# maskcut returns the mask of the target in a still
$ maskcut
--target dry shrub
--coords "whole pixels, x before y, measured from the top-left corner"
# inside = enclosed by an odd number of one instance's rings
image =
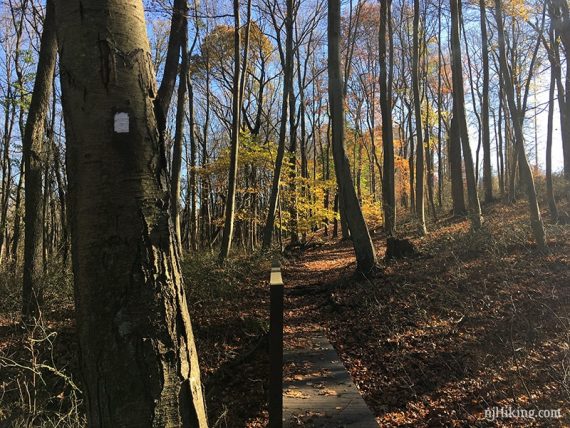
[[[39,426],[52,427],[77,427],[86,426],[81,391],[66,366],[59,363],[58,351],[61,347],[60,336],[57,332],[49,328],[39,319],[28,325],[13,326],[14,331],[12,336],[4,339],[12,339],[14,343],[9,343],[0,350],[0,415],[0,426],[21,427]]]

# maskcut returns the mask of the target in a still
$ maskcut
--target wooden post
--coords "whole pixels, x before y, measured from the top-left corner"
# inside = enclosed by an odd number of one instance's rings
[[[283,301],[284,291],[279,260],[273,262],[270,279],[270,320],[269,343],[270,374],[269,379],[269,428],[282,428],[283,406],[283,398],[282,394],[283,380]]]

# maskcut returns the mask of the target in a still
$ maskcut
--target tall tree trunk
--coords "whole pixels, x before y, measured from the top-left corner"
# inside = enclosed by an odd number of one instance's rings
[[[13,231],[12,244],[11,251],[12,259],[16,265],[18,261],[18,251],[20,239],[21,232],[21,213],[22,189],[24,188],[25,170],[23,157],[20,163],[19,171],[20,171],[17,188],[16,195],[16,199],[14,209],[14,218]]]
[[[171,198],[170,205],[170,212],[178,244],[182,250],[182,239],[180,215],[180,202],[181,180],[182,158],[186,110],[187,76],[188,72],[189,62],[187,47],[188,44],[187,39],[187,3],[182,8],[182,22],[180,28],[179,44],[182,54],[182,59],[178,81],[177,108],[176,112],[175,133],[173,147],[171,176],[170,185]]]
[[[167,51],[162,79],[157,92],[157,119],[161,138],[164,138],[164,133],[166,129],[166,123],[177,76],[178,72],[180,45],[180,41],[187,24],[186,11],[187,13],[187,0],[174,0],[172,8],[173,9]]]
[[[192,251],[197,251],[198,247],[198,227],[197,204],[197,193],[196,164],[197,150],[195,130],[194,99],[194,95],[193,86],[189,74],[186,75],[188,92],[189,116],[189,131],[190,153],[190,165],[187,169],[190,197],[190,204],[189,247]]]
[[[210,198],[210,188],[209,178],[206,174],[202,174],[201,179],[201,205],[200,209],[201,213],[201,243],[203,248],[210,247],[210,249],[212,244],[211,233],[211,221]],[[206,88],[205,101],[205,115],[203,127],[203,140],[201,158],[201,166],[203,170],[206,167],[208,160],[207,144],[210,119],[210,100],[211,96],[210,91],[210,76],[208,63],[208,59],[206,57],[206,71],[205,84]]]
[[[410,200],[410,206],[411,212],[415,212],[416,208],[415,197],[415,176],[416,172],[414,164],[415,157],[414,140],[413,119],[412,106],[408,105],[407,125],[408,129],[408,135],[409,155],[408,163],[409,171]]]
[[[376,265],[377,261],[374,247],[357,198],[350,172],[350,167],[344,146],[344,109],[343,82],[341,74],[340,53],[340,0],[330,0],[328,4],[328,63],[329,93],[332,127],[332,141],[333,155],[338,186],[344,200],[344,206],[346,218],[351,234],[357,262],[357,270],[364,274],[369,273]]]
[[[561,130],[563,153],[564,175],[567,180],[570,180],[570,82],[570,67],[566,66],[566,70],[565,89],[561,82],[558,85],[558,96],[561,124]],[[570,13],[568,4],[566,0],[549,0],[549,13],[552,24],[555,30],[555,37],[560,40],[565,49],[565,55],[566,63],[570,64]],[[558,58],[558,68],[560,65],[560,60],[558,52],[558,46],[554,45]]]
[[[290,168],[289,173],[289,190],[291,197],[289,208],[289,230],[292,245],[299,241],[298,228],[297,194],[297,187],[296,183],[297,177],[297,135],[296,112],[296,104],[294,90],[293,86],[291,86],[288,96],[289,100],[289,136],[290,140],[289,149],[289,164]]]
[[[461,139],[459,131],[458,121],[456,117],[452,116],[448,141],[448,151],[450,172],[451,184],[451,192],[454,216],[463,216],[467,213],[464,197],[463,174],[461,150]]]
[[[505,160],[503,146],[503,125],[502,127],[503,119],[503,109],[502,84],[500,80],[499,85],[499,102],[497,118],[497,133],[498,155],[498,162],[500,190],[501,195],[504,199],[505,195]]]
[[[281,172],[284,158],[286,137],[288,112],[289,93],[292,89],[293,81],[293,0],[287,0],[286,5],[285,29],[286,31],[285,52],[282,59],[284,73],[283,94],[281,108],[281,113],[278,145],[278,149],[273,176],[269,205],[269,209],[263,233],[262,247],[266,249],[270,248],[273,234],[277,205],[279,200]]]
[[[392,45],[391,41],[392,35],[388,33],[388,24],[391,19],[391,0],[381,1],[380,10],[379,55],[380,61],[380,99],[382,115],[382,120],[383,164],[382,187],[384,218],[384,229],[388,236],[393,236],[396,231],[396,214],[395,181],[393,123],[392,114],[392,79],[391,75],[393,58],[391,48],[389,55],[390,65],[388,65],[387,56],[387,37],[391,38],[389,44]]]
[[[35,83],[23,141],[23,153],[26,173],[25,196],[25,228],[22,314],[25,321],[39,315],[42,293],[41,287],[42,283],[43,267],[42,259],[43,251],[43,224],[42,211],[40,207],[42,195],[42,180],[45,127],[46,117],[48,112],[57,53],[57,43],[53,0],[47,0],[46,11]]]
[[[521,178],[526,187],[530,213],[531,225],[535,239],[539,248],[546,247],[545,233],[539,208],[536,193],[533,176],[525,152],[523,127],[524,111],[519,111],[516,104],[512,77],[507,64],[506,55],[506,47],[501,0],[495,0],[495,9],[498,33],[500,68],[500,72],[503,83],[503,88],[506,94],[515,136],[515,149],[517,153],[521,176]]]
[[[225,207],[225,220],[220,252],[219,259],[222,263],[229,256],[234,232],[234,223],[236,196],[239,148],[239,137],[241,118],[241,81],[242,65],[240,60],[241,44],[241,37],[240,33],[241,27],[240,21],[239,0],[234,0],[234,68],[233,79],[232,112],[231,141],[230,164],[227,195]],[[244,59],[244,67],[247,54],[246,49]],[[245,66],[243,72],[246,73]]]
[[[438,0],[438,77],[437,108],[438,114],[438,144],[437,148],[438,158],[438,205],[441,209],[443,205],[443,182],[444,174],[442,150],[443,144],[443,135],[442,128],[443,116],[442,111],[443,107],[442,92],[442,45],[441,41],[442,27],[442,20],[441,16],[442,12],[442,0]]]
[[[425,222],[425,199],[424,195],[425,191],[424,150],[423,146],[422,121],[421,107],[419,65],[420,56],[419,37],[420,27],[419,23],[420,19],[420,4],[419,0],[414,0],[413,37],[412,70],[412,83],[415,123],[416,145],[416,190],[415,206],[420,236],[427,233]]]
[[[425,133],[425,155],[427,171],[427,181],[428,199],[432,214],[433,219],[437,221],[437,216],[434,199],[434,169],[433,165],[434,159],[433,160],[434,154],[433,149],[431,146],[430,131],[429,120],[430,122],[429,111],[428,109],[426,120]]]
[[[547,198],[550,214],[555,223],[558,219],[558,212],[553,190],[552,173],[552,154],[553,132],[554,106],[554,98],[556,82],[555,72],[553,67],[551,67],[551,78],[549,90],[548,122],[547,129],[546,154],[546,176]]]
[[[477,192],[475,174],[469,141],[464,102],[463,72],[462,67],[460,38],[461,0],[450,0],[451,18],[451,30],[452,34],[451,41],[452,70],[453,90],[453,115],[459,130],[464,161],[466,178],[469,207],[469,215],[471,220],[472,226],[476,229],[481,227],[481,212],[479,200]]]
[[[157,123],[156,87],[142,4],[139,0],[119,0],[112,2],[84,0],[80,3],[57,0],[56,17],[60,57],[62,96],[66,130],[69,196],[77,323],[89,426],[108,427],[133,426],[207,427],[198,362],[179,263],[180,257],[169,213],[170,194],[167,183],[166,154]]]
[[[482,100],[481,112],[482,130],[483,162],[483,182],[485,201],[487,204],[493,200],[492,183],[491,156],[490,131],[489,96],[489,77],[490,73],[489,62],[489,54],[487,29],[486,4],[485,0],[479,0],[481,33],[482,39],[482,57],[483,77]]]
[[[59,149],[55,142],[54,131],[50,130],[50,138],[53,156],[53,166],[56,179],[58,195],[58,200],[60,208],[60,218],[62,233],[61,240],[62,256],[62,260],[65,266],[68,260],[69,246],[68,220],[67,216],[66,191],[62,172]],[[52,111],[56,111],[55,110],[52,103]]]

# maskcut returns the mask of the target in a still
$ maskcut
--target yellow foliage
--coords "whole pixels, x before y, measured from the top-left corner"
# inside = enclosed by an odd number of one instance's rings
[[[205,67],[216,68],[222,67],[227,71],[231,70],[234,59],[234,27],[229,25],[222,24],[217,26],[208,34],[204,38],[202,45],[200,56],[193,58],[192,68],[192,72],[201,72]],[[252,20],[250,28],[250,41],[248,67],[248,71],[252,71],[256,61],[260,59],[269,60],[273,51],[273,47],[271,42],[256,23]],[[246,28],[245,26],[240,29],[241,37],[242,49],[245,42],[245,34]]]

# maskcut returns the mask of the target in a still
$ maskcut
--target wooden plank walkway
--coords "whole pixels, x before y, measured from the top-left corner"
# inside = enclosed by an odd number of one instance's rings
[[[374,416],[364,401],[338,356],[336,352],[327,339],[321,332],[314,332],[311,337],[307,338],[306,347],[299,349],[286,349],[284,353],[285,373],[283,392],[284,397],[283,410],[283,427],[301,426],[310,427],[349,428],[377,428],[378,426]]]

